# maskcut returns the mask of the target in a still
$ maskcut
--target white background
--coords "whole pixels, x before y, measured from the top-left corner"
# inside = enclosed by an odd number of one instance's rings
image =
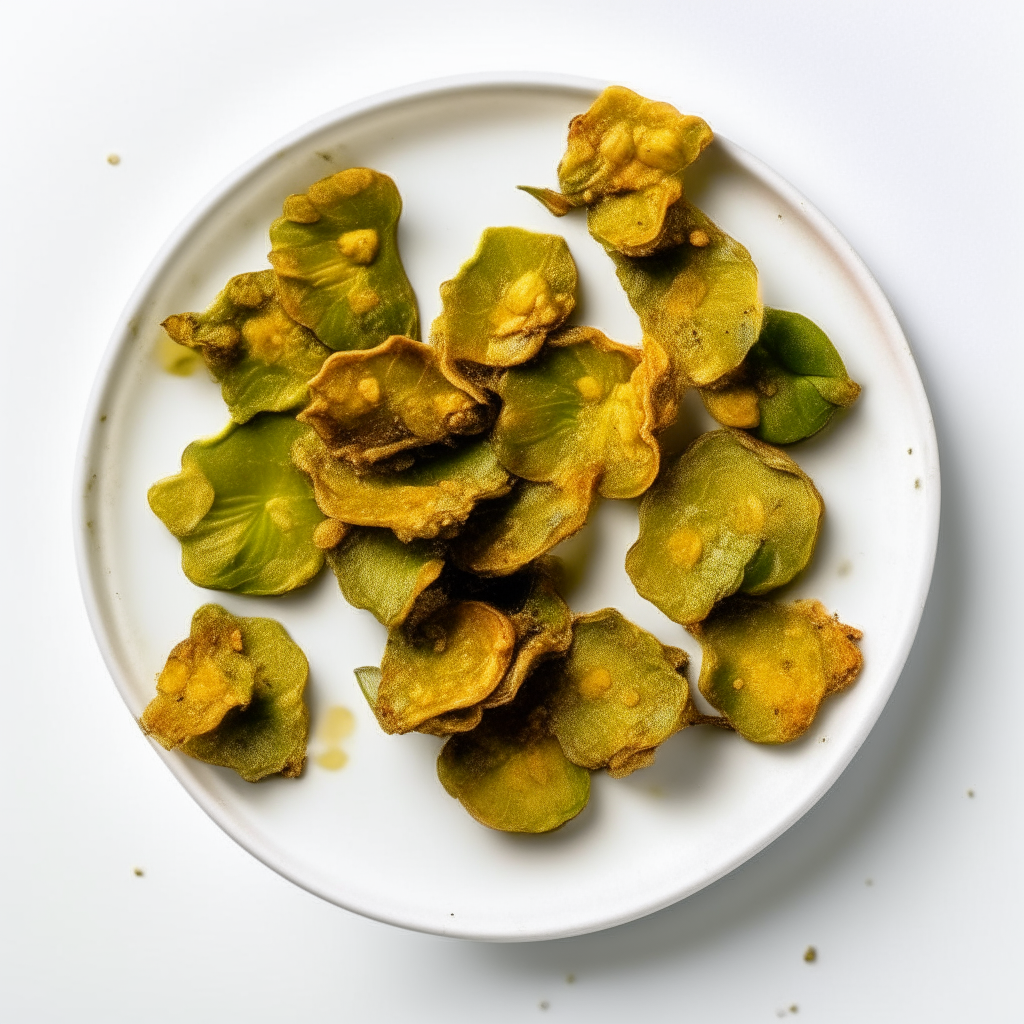
[[[1016,440],[1021,405],[1022,359],[1022,9],[1011,3],[536,2],[505,3],[189,2],[173,5],[62,2],[6,9],[0,39],[4,225],[2,247],[3,570],[0,840],[0,1020],[13,1022],[512,1021],[772,1021],[1022,1021],[1020,997],[1023,701],[1019,660],[1022,490]],[[835,787],[807,817],[757,858],[700,894],[646,920],[597,935],[542,944],[488,945],[412,934],[355,917],[302,892],[249,857],[210,822],[171,777],[132,722],[103,667],[86,621],[73,561],[70,510],[75,449],[91,381],[118,314],[158,247],[197,201],[235,167],[301,123],[360,96],[429,77],[488,70],[555,71],[617,81],[695,112],[785,176],[837,225],[881,282],[914,349],[935,415],[942,459],[943,519],[933,589],[909,664],[872,736]]]

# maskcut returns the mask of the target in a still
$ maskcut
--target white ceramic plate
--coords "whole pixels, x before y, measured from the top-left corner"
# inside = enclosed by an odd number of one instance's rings
[[[230,772],[153,748],[208,814],[250,852],[291,880],[339,906],[388,922],[447,935],[506,940],[570,936],[638,918],[693,893],[745,861],[799,819],[834,783],[876,722],[909,653],[930,580],[938,524],[939,478],[936,445],[928,405],[911,353],[885,298],[858,258],[827,221],[775,174],[733,144],[718,139],[692,170],[687,190],[711,217],[748,247],[759,267],[766,304],[800,311],[824,326],[864,390],[859,403],[822,435],[790,450],[826,498],[827,520],[812,566],[782,597],[815,596],[864,633],[865,670],[853,689],[827,701],[808,735],[785,748],[761,748],[718,730],[689,729],[665,743],[654,766],[621,781],[596,774],[590,807],[560,831],[539,837],[501,835],[478,825],[438,784],[433,767],[439,741],[427,736],[388,737],[380,731],[357,689],[352,669],[379,660],[386,634],[373,618],[345,604],[329,571],[298,593],[270,600],[204,591],[189,584],[179,568],[179,546],[146,506],[147,486],[179,469],[180,452],[191,440],[216,433],[228,419],[217,388],[201,371],[186,379],[164,373],[154,355],[161,319],[173,312],[204,309],[230,275],[267,266],[267,229],[285,196],[346,165],[372,165],[395,178],[404,199],[399,245],[427,327],[439,310],[438,287],[470,255],[484,226],[511,224],[565,235],[580,269],[582,299],[576,318],[623,342],[640,343],[639,326],[600,247],[588,237],[582,215],[554,220],[516,184],[553,185],[569,118],[587,107],[601,84],[553,78],[474,79],[420,85],[349,106],[297,132],[248,165],[201,204],[160,254],[126,310],[100,373],[83,438],[77,502],[79,567],[96,636],[121,694],[136,717],[153,694],[153,679],[200,604],[216,599],[234,613],[279,618],[310,658],[313,739],[330,706],[345,705],[357,718],[344,770],[328,771],[311,760],[302,778],[249,785]],[[578,543],[594,542],[586,578],[570,600],[579,613],[610,605],[692,656],[691,680],[698,676],[699,646],[635,593],[623,570],[623,555],[637,534],[635,503],[605,502]],[[707,426],[691,405],[686,429],[692,434]]]

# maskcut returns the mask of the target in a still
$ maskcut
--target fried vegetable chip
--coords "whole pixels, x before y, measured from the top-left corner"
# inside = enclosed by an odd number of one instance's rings
[[[766,308],[761,334],[736,375],[724,388],[702,389],[701,395],[708,412],[724,425],[751,429],[760,439],[773,444],[790,444],[813,435],[829,422],[837,408],[848,406],[857,398],[861,388],[850,379],[841,358],[827,335],[812,321],[798,313]]]
[[[640,530],[638,539],[626,556],[626,569],[639,593],[675,621],[685,625],[703,619],[717,601],[739,590],[749,594],[762,594],[791,580],[811,559],[825,505],[812,482],[786,454],[738,431],[722,430],[701,435],[665,472],[643,498],[639,510]]]
[[[718,227],[696,207],[682,199],[680,207],[686,241],[675,247],[643,259],[631,258],[609,249],[618,277],[643,327],[645,351],[652,346],[661,349],[682,384],[706,387],[737,368],[756,341],[762,328],[763,308],[759,295],[757,270],[747,250]]]
[[[309,724],[309,712],[304,697],[308,673],[308,663],[303,653],[277,621],[266,618],[240,619],[244,648],[257,666],[257,679],[249,706],[229,711],[216,729],[184,741],[181,748],[188,755],[208,763],[233,768],[245,781],[254,782],[275,773],[294,778],[301,774],[305,763]]]
[[[588,206],[588,224],[594,237],[607,246],[629,256],[646,256],[685,239],[685,217],[679,215],[678,203],[683,194],[682,173],[714,138],[711,129],[700,117],[680,114],[671,104],[649,100],[619,85],[605,89],[586,112],[570,121],[567,149],[557,169],[561,194],[546,189],[524,188],[558,217],[574,207]]]
[[[503,576],[517,571],[578,531],[585,523],[593,500],[594,480],[586,478],[564,488],[553,484],[518,480],[508,496],[479,504],[451,546],[452,557],[461,568],[486,576]]]
[[[297,418],[312,425],[333,455],[361,466],[383,460],[405,450],[446,440],[449,436],[478,433],[487,425],[489,410],[446,379],[437,366],[437,354],[431,346],[396,335],[374,349],[335,353],[325,362],[319,374],[308,383],[313,400]]]
[[[463,363],[495,367],[519,365],[537,354],[549,333],[562,325],[575,306],[577,269],[565,242],[560,236],[537,233],[515,227],[485,228],[475,254],[461,267],[456,277],[441,284],[442,312],[431,327],[431,339],[438,351],[441,367],[450,380],[483,402],[488,396]]]
[[[358,527],[351,530],[341,542],[327,553],[327,561],[337,577],[341,591],[350,605],[370,611],[381,623],[390,628],[404,622],[419,595],[437,578],[444,566],[444,558],[438,544],[427,541],[413,541],[405,545],[389,530]]]
[[[590,772],[572,763],[547,728],[545,708],[528,703],[524,706],[518,703],[487,712],[477,729],[450,737],[437,759],[438,777],[447,792],[459,801],[476,820],[493,829],[509,832],[540,833],[554,830],[577,815],[588,804],[590,789]]]
[[[372,349],[393,335],[419,338],[419,323],[415,297],[402,267],[397,246],[397,225],[402,205],[395,183],[385,175],[367,168],[348,168],[313,184],[305,194],[290,195],[284,202],[284,215],[269,228],[272,250],[268,257],[279,279],[281,304],[294,319],[314,331],[322,342],[333,350]]]
[[[511,702],[534,669],[543,662],[568,651],[572,639],[573,615],[555,587],[556,563],[552,558],[541,558],[516,575],[491,582],[483,581],[476,590],[477,596],[492,603],[509,617],[515,631],[516,643],[512,662],[500,683],[482,703],[483,708],[497,707]]]
[[[190,636],[173,648],[157,681],[157,695],[144,710],[140,720],[141,727],[166,749],[173,749],[191,737],[205,733],[217,727],[231,708],[245,707],[251,702],[256,681],[256,664],[250,654],[246,653],[240,620],[214,603],[200,608],[193,616]]]
[[[495,386],[504,403],[491,437],[499,460],[509,472],[534,482],[551,482],[568,491],[577,491],[589,480],[595,480],[598,493],[609,498],[632,498],[644,492],[658,474],[659,448],[652,435],[649,409],[638,385],[644,378],[638,368],[642,357],[636,349],[615,343],[593,328],[573,327],[553,335],[544,351],[527,365],[506,370]]]
[[[616,778],[653,763],[657,745],[691,722],[694,714],[684,673],[688,659],[684,651],[666,646],[611,608],[575,618],[572,643],[565,660],[553,663],[547,671],[552,689],[549,704],[551,729],[571,762],[590,769],[606,768]]]
[[[812,722],[823,698],[852,684],[863,664],[863,656],[854,642],[861,638],[861,632],[832,618],[818,601],[806,600],[787,605],[735,596],[722,604],[703,622],[687,628],[700,641],[704,656],[698,685],[701,693],[746,739],[760,743],[777,744],[791,741],[805,732]]]
[[[455,449],[444,448],[418,460],[413,466],[400,472],[373,472],[360,475],[347,463],[333,458],[322,441],[311,430],[298,439],[291,452],[295,463],[312,480],[318,506],[331,518],[353,525],[390,528],[403,543],[416,539],[451,535],[469,515],[477,501],[506,494],[512,485],[509,475],[500,465],[487,438],[474,441]]]
[[[182,454],[182,472],[153,484],[148,493],[150,507],[182,544],[182,571],[197,586],[257,595],[280,594],[307,583],[322,568],[324,557],[312,538],[321,519],[308,479],[292,465],[289,452],[294,442],[313,431],[283,414],[261,414],[243,425],[230,424],[220,435],[191,443]]]
[[[140,721],[143,729],[168,749],[178,747],[188,755],[205,762],[232,768],[247,781],[255,782],[271,774],[298,776],[304,766],[309,716],[303,695],[308,673],[306,658],[281,625],[272,619],[235,617],[216,604],[202,606],[193,617],[190,636],[174,648],[157,682],[158,696],[147,706]]]
[[[305,404],[309,397],[307,383],[318,371],[330,352],[313,333],[289,317],[277,299],[277,282],[272,270],[234,276],[205,312],[176,314],[165,319],[161,325],[173,340],[200,353],[215,380],[221,384],[223,398],[235,423],[245,423],[260,411],[283,412]]]
[[[421,726],[429,720],[452,712],[474,708],[496,688],[511,663],[515,642],[515,630],[509,619],[495,608],[478,601],[459,601],[442,607],[412,629],[395,628],[390,631],[381,666],[381,677],[373,708],[381,726],[387,733],[405,733]]]

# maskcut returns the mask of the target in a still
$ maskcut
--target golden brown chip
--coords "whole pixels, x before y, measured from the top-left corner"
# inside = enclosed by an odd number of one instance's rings
[[[482,724],[472,731],[452,736],[443,747],[437,763],[438,777],[448,793],[460,801],[474,818],[490,828],[510,832],[541,833],[556,829],[578,814],[588,804],[591,774],[570,761],[547,729],[546,714],[542,707],[514,704],[487,712]]]
[[[863,658],[855,642],[861,638],[861,631],[838,622],[818,601],[808,600],[785,605],[758,599],[735,597],[723,603],[705,621],[687,628],[700,641],[704,656],[698,685],[702,694],[749,741],[771,744],[787,743],[803,734],[811,726],[823,698],[851,684],[862,668]]]
[[[368,472],[360,475],[349,463],[333,458],[319,437],[310,431],[292,447],[292,460],[312,481],[317,504],[325,515],[347,524],[390,528],[403,542],[453,534],[469,515],[478,501],[503,495],[512,487],[511,477],[500,465],[488,440],[476,440],[454,449],[444,448],[418,460],[412,467],[399,472]]]
[[[609,608],[574,619],[572,643],[564,660],[553,663],[545,672],[550,688],[551,729],[571,762],[592,769],[606,768],[612,776],[621,776],[652,763],[657,746],[694,719],[685,672],[688,659],[684,651],[661,644],[655,637],[624,618],[618,611]]]
[[[477,601],[462,601],[442,607],[413,630],[398,628],[390,631],[381,666],[381,678],[374,709],[382,728],[389,733],[403,733],[415,729],[430,719],[479,704],[498,686],[511,662],[515,644],[515,629],[507,617],[492,607]]]
[[[314,428],[334,457],[351,461],[356,467],[378,462],[408,449],[444,441],[451,436],[478,433],[486,426],[490,410],[450,383],[438,368],[435,350],[431,346],[396,335],[374,349],[334,353],[308,385],[313,399],[298,418]]]

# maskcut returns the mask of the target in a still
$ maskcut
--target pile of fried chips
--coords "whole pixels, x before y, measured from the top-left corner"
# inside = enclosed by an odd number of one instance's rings
[[[780,447],[816,433],[859,393],[826,333],[800,314],[764,308],[751,255],[686,198],[683,174],[714,138],[705,121],[613,86],[572,122],[555,189],[523,187],[558,217],[586,207],[590,232],[609,254],[644,330],[642,349],[620,344],[595,328],[568,323],[577,301],[578,271],[564,239],[515,227],[485,228],[476,252],[441,289],[442,310],[423,343],[416,303],[397,250],[400,193],[379,171],[350,167],[289,198],[270,232],[272,270],[233,277],[206,312],[171,315],[162,325],[174,340],[199,352],[222,389],[232,422],[219,436],[187,446],[180,473],[152,485],[149,505],[181,543],[183,570],[197,586],[267,596],[306,584],[328,562],[347,601],[373,614],[389,631],[380,665],[357,669],[358,683],[384,732],[423,732],[446,738],[436,766],[443,787],[483,824],[506,831],[546,832],[573,818],[588,803],[592,770],[620,777],[651,764],[661,742],[688,726],[714,723],[758,743],[787,743],[807,730],[823,698],[852,682],[860,668],[859,635],[812,600],[780,605],[763,596],[792,580],[811,560],[825,510],[811,479]],[[236,770],[246,779],[299,774],[306,750],[305,659],[279,625],[206,605],[196,613],[190,637],[172,651],[141,725],[163,745]],[[704,651],[698,689],[718,715],[701,713],[686,681],[687,656],[609,609],[574,616],[562,594],[563,569],[550,550],[582,528],[597,499],[640,499],[640,534],[625,563],[638,592],[698,638]],[[680,455],[668,458],[660,441],[690,387],[724,428],[703,435]]]

